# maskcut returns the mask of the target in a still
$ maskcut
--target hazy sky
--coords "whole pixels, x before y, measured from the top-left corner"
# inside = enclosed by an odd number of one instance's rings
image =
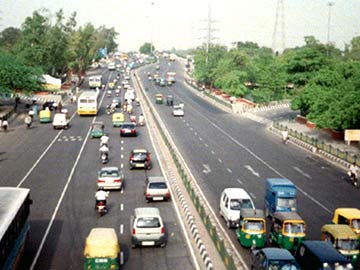
[[[133,0],[9,0],[0,0],[0,30],[10,26],[19,27],[26,17],[31,15],[33,11],[42,8],[46,8],[53,14],[62,7],[67,17],[75,10],[77,14],[78,26],[90,21],[96,26],[106,25],[108,27],[114,27],[119,34],[118,41],[120,50],[137,50],[144,42],[152,40],[156,48],[169,49],[173,47],[181,49],[201,44],[206,33],[203,29],[206,28],[206,20],[208,13],[208,2],[211,1],[213,23],[215,42],[228,45],[235,41],[254,41],[263,46],[271,47],[275,22],[276,6],[277,0]],[[307,35],[313,35],[322,42],[327,42],[328,11],[327,0],[284,0],[285,16],[285,47],[292,47],[303,44],[303,37]],[[343,48],[345,43],[349,43],[352,37],[360,35],[360,0],[331,0],[334,4],[331,9],[331,24],[330,41],[335,43],[337,47]],[[277,44],[281,44],[281,22],[279,28]]]

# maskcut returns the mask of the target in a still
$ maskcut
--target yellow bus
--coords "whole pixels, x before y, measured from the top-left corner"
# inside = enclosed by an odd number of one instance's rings
[[[77,111],[78,115],[97,115],[98,109],[98,97],[99,93],[98,89],[93,91],[86,91],[82,92],[78,98],[77,107]]]

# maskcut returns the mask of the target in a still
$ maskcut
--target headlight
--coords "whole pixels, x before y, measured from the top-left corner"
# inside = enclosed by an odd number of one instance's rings
[[[329,269],[330,267],[328,263],[323,263],[323,268],[325,269]]]
[[[352,270],[353,268],[352,263],[351,265],[350,263],[346,265],[346,269]]]

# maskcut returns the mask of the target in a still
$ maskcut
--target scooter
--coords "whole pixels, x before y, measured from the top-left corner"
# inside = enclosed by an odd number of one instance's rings
[[[26,124],[28,129],[31,127],[32,121],[32,117],[30,116],[26,116],[24,120],[25,124]]]
[[[108,210],[107,209],[106,205],[103,201],[99,201],[96,205],[96,210],[99,215],[102,216],[107,213]]]
[[[354,187],[358,188],[358,179],[354,174],[349,171],[347,172],[348,178],[348,182],[349,180],[351,184],[355,186]]]
[[[106,153],[102,153],[100,157],[101,162],[102,164],[106,164],[108,161],[108,155]]]

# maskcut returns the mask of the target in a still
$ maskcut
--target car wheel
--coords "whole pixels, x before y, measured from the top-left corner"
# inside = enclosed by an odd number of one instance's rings
[[[230,228],[231,230],[232,226],[231,223],[228,219],[226,223],[226,224],[229,230]]]

